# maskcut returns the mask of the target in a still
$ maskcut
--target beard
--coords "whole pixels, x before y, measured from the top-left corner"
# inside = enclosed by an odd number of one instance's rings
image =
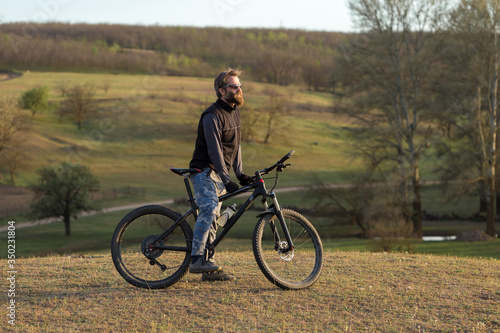
[[[241,91],[240,91],[236,93],[228,93],[226,96],[226,101],[231,104],[233,104],[233,103],[237,106],[243,106],[244,102],[244,99]]]

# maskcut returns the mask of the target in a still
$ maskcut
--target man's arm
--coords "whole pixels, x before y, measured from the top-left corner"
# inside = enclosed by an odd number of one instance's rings
[[[233,165],[233,169],[235,172],[236,177],[239,179],[239,178],[243,173],[242,161],[241,146],[239,146],[237,152],[237,154],[234,160]]]
[[[226,184],[231,181],[228,170],[225,165],[222,149],[221,139],[222,133],[218,119],[216,115],[212,113],[207,113],[209,114],[204,115],[202,120],[203,124],[204,133],[207,144],[207,148],[210,159],[215,168],[217,173],[221,178],[224,184]]]
[[[245,186],[249,185],[253,182],[253,178],[243,173],[241,149],[241,145],[237,150],[237,155],[233,164],[233,168],[235,172],[237,178],[240,182],[240,185]]]

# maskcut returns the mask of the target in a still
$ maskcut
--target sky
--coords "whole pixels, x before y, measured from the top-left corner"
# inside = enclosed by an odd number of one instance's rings
[[[223,27],[260,28],[280,28],[348,32],[354,30],[351,24],[351,18],[345,0],[188,0],[59,0],[0,0],[0,23],[19,22],[28,22],[43,23],[47,22],[88,23],[92,24],[103,23],[115,24],[206,27],[213,26]]]

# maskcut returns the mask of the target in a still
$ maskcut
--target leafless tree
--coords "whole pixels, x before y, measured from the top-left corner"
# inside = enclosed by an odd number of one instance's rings
[[[275,135],[283,129],[285,122],[286,117],[290,112],[290,104],[287,97],[276,90],[271,88],[268,93],[269,95],[268,100],[265,104],[261,112],[263,121],[265,121],[265,125],[266,133],[264,137],[264,143],[269,143],[271,136]]]
[[[15,179],[15,175],[18,170],[26,166],[28,160],[27,157],[27,152],[25,147],[26,137],[23,137],[22,134],[17,134],[14,138],[4,150],[1,159],[2,164],[6,164],[9,168],[11,184],[16,185]]]
[[[257,135],[257,125],[259,121],[259,113],[255,108],[245,106],[245,108],[241,110],[241,137],[242,141],[249,142],[255,139]]]
[[[495,236],[495,198],[500,179],[498,174],[499,162],[498,145],[500,127],[499,119],[500,47],[500,2],[496,0],[461,0],[451,12],[450,21],[450,27],[456,34],[459,43],[456,51],[461,57],[463,66],[460,67],[462,93],[457,114],[457,124],[463,137],[467,138],[469,143],[466,147],[473,147],[472,153],[476,158],[475,168],[478,172],[468,172],[469,181],[474,182],[486,193],[487,219],[486,232],[490,235]]]
[[[332,74],[334,66],[333,59],[324,59],[323,57],[319,57],[315,59],[309,59],[303,64],[301,66],[302,79],[303,79],[309,90],[316,91],[334,86],[332,83]]]
[[[62,107],[63,108],[62,112],[65,114],[69,114],[73,116],[77,122],[79,131],[82,129],[82,122],[88,118],[92,114],[93,110],[93,106],[94,98],[96,91],[94,84],[78,84],[73,86],[66,91],[66,99]]]
[[[426,135],[430,128],[418,131],[432,95],[432,70],[438,58],[442,35],[441,31],[445,6],[445,1],[439,0],[349,0],[348,5],[359,28],[363,31],[362,38],[344,48],[343,67],[350,72],[344,76],[345,93],[353,100],[345,110],[360,122],[359,138],[365,138],[364,146],[359,146],[371,160],[371,165],[385,171],[385,177],[396,169],[399,196],[402,209],[408,222],[412,222],[414,236],[422,237],[422,231],[420,181],[420,155],[427,145]]]
[[[62,80],[57,83],[57,89],[59,90],[61,97],[63,97],[65,96],[69,86],[71,82],[68,80]]]
[[[285,50],[273,49],[268,49],[262,53],[256,65],[256,71],[270,83],[287,86],[293,82],[294,82],[297,75],[297,71],[299,62],[299,58],[290,53]]]
[[[111,86],[111,82],[109,78],[106,78],[102,81],[101,86],[102,89],[106,95]]]
[[[21,132],[22,128],[21,111],[18,104],[15,100],[4,97],[0,97],[0,157],[3,157],[6,151],[11,145],[14,141],[17,135]],[[0,174],[0,180],[2,177],[1,172]]]
[[[349,184],[337,184],[333,186],[324,183],[318,179],[316,183],[307,194],[307,198],[314,198],[319,201],[315,206],[326,205],[332,208],[332,211],[337,211],[341,213],[342,218],[341,223],[357,225],[361,231],[361,237],[366,238],[373,236],[372,231],[373,226],[370,224],[370,220],[365,218],[367,212],[376,192],[373,191],[373,182],[371,179],[357,176],[348,176]],[[334,222],[332,217],[332,224]]]

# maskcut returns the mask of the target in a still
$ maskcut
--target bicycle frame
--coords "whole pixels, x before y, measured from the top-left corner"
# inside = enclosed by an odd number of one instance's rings
[[[249,185],[241,188],[234,192],[223,195],[219,197],[219,201],[222,202],[254,189],[253,193],[249,197],[246,201],[228,221],[222,230],[211,244],[207,244],[207,248],[215,248],[229,232],[239,219],[259,196],[263,197],[262,201],[265,210],[256,216],[259,217],[268,214],[272,214],[277,216],[283,229],[288,246],[288,248],[281,251],[286,253],[294,249],[292,240],[282,214],[275,193],[273,192],[268,193],[263,179],[259,172],[256,172],[256,181]],[[189,202],[191,208],[158,237],[153,244],[166,237],[181,223],[187,219],[192,213],[196,220],[198,208],[191,187],[191,183],[188,175],[183,175]],[[191,249],[184,247],[177,247],[152,245],[151,250],[157,249],[164,250],[184,251],[187,252]],[[267,198],[271,198],[273,202],[272,206],[267,206]],[[275,231],[275,226],[272,221],[271,226],[272,230]],[[280,238],[275,239],[276,244],[280,244]],[[279,233],[273,232],[277,238]],[[153,257],[152,260],[156,261]]]

